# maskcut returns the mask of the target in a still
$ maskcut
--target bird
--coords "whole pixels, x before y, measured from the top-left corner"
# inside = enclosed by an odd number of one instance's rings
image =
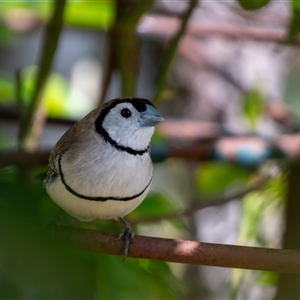
[[[149,100],[142,98],[131,98],[127,97],[113,99],[103,103],[69,128],[58,141],[50,153],[47,174],[44,183],[47,192],[52,200],[62,209],[79,220],[88,222],[98,219],[117,219],[123,224],[123,228],[116,238],[117,240],[124,239],[123,254],[123,259],[127,256],[130,242],[134,240],[134,233],[130,224],[124,217],[138,206],[144,199],[149,191],[153,176],[153,166],[149,151],[149,144],[154,131],[154,127],[164,119]]]

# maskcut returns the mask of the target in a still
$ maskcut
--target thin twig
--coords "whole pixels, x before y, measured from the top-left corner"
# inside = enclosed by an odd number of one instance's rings
[[[272,169],[272,171],[265,175],[261,175],[261,177],[253,184],[247,188],[236,192],[234,192],[229,195],[223,195],[213,199],[204,200],[197,205],[188,208],[181,211],[174,212],[158,216],[146,217],[130,219],[130,224],[151,223],[155,223],[164,220],[169,220],[189,216],[205,208],[221,205],[231,201],[235,199],[241,199],[247,194],[254,191],[261,189],[268,181],[279,173],[279,169],[278,168]]]
[[[44,90],[50,71],[55,52],[57,47],[60,34],[63,24],[63,16],[66,0],[56,0],[55,2],[53,14],[46,28],[43,46],[41,52],[39,67],[34,90],[31,99],[29,106],[24,114],[24,123],[20,129],[19,136],[19,149],[31,149],[35,146],[35,142],[31,137],[36,121],[39,126],[41,126],[40,119],[36,117],[38,111]]]
[[[107,65],[105,67],[105,75],[102,81],[102,88],[98,105],[100,105],[103,103],[104,103],[111,81],[113,74],[114,69],[111,56],[113,56],[112,55],[111,51],[107,51],[110,53],[107,53],[108,61]],[[111,43],[110,41],[109,43]]]
[[[198,0],[190,0],[189,8],[185,12],[182,17],[181,25],[179,29],[171,41],[160,69],[158,72],[158,76],[156,92],[153,99],[153,103],[157,103],[166,84],[167,80],[167,75],[173,59],[176,53],[178,45],[182,37],[185,33],[187,26],[189,20],[192,13],[198,2]]]
[[[24,106],[23,94],[23,90],[21,74],[21,69],[17,69],[15,74],[16,84],[16,95],[17,117],[19,121],[19,128],[21,128],[23,127],[24,119]]]
[[[268,173],[260,176],[251,186],[242,190],[235,192],[230,195],[223,195],[213,199],[204,200],[198,205],[193,206],[186,209],[178,212],[174,212],[158,216],[146,217],[140,218],[130,219],[130,224],[151,223],[155,223],[164,220],[169,220],[187,216],[191,215],[201,210],[209,207],[221,205],[231,201],[235,199],[239,199],[243,198],[246,194],[260,189],[271,179],[275,177],[282,172],[283,173],[288,171],[295,164],[299,163],[299,158],[295,157],[290,157],[271,167]]]
[[[129,247],[128,257],[148,259],[180,263],[235,268],[258,270],[264,270],[287,273],[300,273],[300,251],[264,248],[205,243],[194,241],[170,239],[140,236],[135,236],[133,243]],[[123,241],[117,241],[112,233],[103,233],[98,231],[85,229],[65,227],[59,227],[57,231],[62,237],[64,241],[69,241],[82,250],[113,255],[122,255]]]
[[[6,152],[0,152],[0,168],[3,167],[11,165],[15,165],[21,167],[32,167],[42,165],[46,165],[48,162],[49,157],[50,153],[50,150],[38,150],[40,151],[30,152],[19,151],[17,152],[10,151]]]

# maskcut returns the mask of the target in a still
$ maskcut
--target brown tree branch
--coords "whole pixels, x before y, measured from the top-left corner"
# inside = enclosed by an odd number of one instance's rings
[[[0,152],[0,167],[6,167],[4,166],[14,165],[22,167],[31,167],[41,165],[46,165],[48,162],[49,157],[50,153],[50,150],[46,150],[42,151],[30,152],[25,152],[21,151],[15,152],[11,151],[7,152]]]
[[[253,247],[205,243],[194,241],[139,236],[135,236],[133,243],[130,245],[128,257],[148,259],[180,263],[224,267],[257,270],[263,270],[287,273],[295,273],[300,274],[300,251]],[[62,237],[64,241],[71,242],[80,249],[97,253],[102,253],[122,256],[123,242],[115,240],[115,235],[110,233],[104,233],[93,230],[65,227],[58,228],[58,234]]]
[[[271,27],[267,28],[262,26],[250,26],[242,24],[223,24],[219,23],[217,24],[205,21],[191,21],[187,27],[186,33],[196,37],[210,36],[217,35],[232,38],[252,39],[261,41],[282,43],[285,42],[286,36],[286,32],[285,28],[277,28]],[[146,36],[161,39],[169,39],[174,36],[180,25],[180,20],[176,17],[147,14],[139,21],[137,32]],[[300,38],[295,41],[296,46],[300,44]]]

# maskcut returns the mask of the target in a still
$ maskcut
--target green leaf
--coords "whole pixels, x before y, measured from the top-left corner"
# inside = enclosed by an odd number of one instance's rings
[[[245,182],[245,185],[251,174],[252,173],[246,170],[224,162],[207,162],[202,164],[197,173],[197,183],[199,191],[202,196],[211,196],[222,193],[230,184],[239,182],[240,183]]]
[[[48,228],[42,226],[42,223],[30,218],[22,218],[0,217],[1,256],[4,258],[0,262],[0,268],[3,273],[1,277],[0,288],[0,299],[11,299],[19,295],[24,295],[31,299],[68,299],[79,298],[92,299],[94,288],[93,276],[95,271],[91,259],[83,259],[82,254],[52,238],[52,231]],[[27,198],[23,201],[30,201]]]
[[[3,24],[0,24],[0,45],[3,46],[12,44],[16,36],[16,33],[15,33],[9,28]],[[1,5],[0,7],[0,12],[1,10]]]
[[[51,73],[47,81],[43,95],[42,102],[42,106],[48,116],[57,118],[66,117],[72,119],[79,119],[93,109],[93,105],[85,97],[85,93],[72,93],[72,88],[69,81],[63,76],[57,73]],[[22,88],[22,99],[24,102],[24,106],[28,106],[31,99],[31,96],[34,90],[38,68],[35,66],[28,66],[22,70],[21,74]],[[1,80],[0,82],[0,89],[1,87]]]
[[[238,0],[238,2],[241,6],[243,8],[246,10],[257,10],[268,4],[271,0]]]
[[[43,95],[42,103],[45,111],[47,112],[48,116],[55,117],[63,117],[68,116],[72,117],[72,112],[68,108],[68,103],[67,101],[70,90],[70,86],[68,80],[61,75],[55,73],[51,73],[47,81]],[[36,66],[30,66],[23,69],[21,73],[22,87],[23,92],[22,96],[25,106],[28,106],[35,86],[35,80],[38,70]]]
[[[292,15],[289,23],[287,36],[286,39],[288,43],[294,43],[300,30],[300,1],[298,0],[293,0],[290,2],[292,10]]]
[[[264,187],[262,191],[254,191],[245,195],[243,201],[243,208],[240,226],[239,227],[239,242],[243,243],[249,241],[257,245],[268,247],[268,242],[265,237],[261,229],[262,223],[263,218],[272,217],[282,210],[284,202],[283,201],[287,192],[286,180],[284,176],[272,178]]]
[[[66,7],[65,22],[69,24],[82,27],[97,28],[109,28],[112,24],[115,16],[115,1],[72,1],[68,2]]]
[[[275,286],[278,280],[278,276],[279,274],[274,272],[266,271],[260,271],[258,275],[258,282],[262,285],[266,285]]]
[[[159,193],[152,193],[148,195],[147,195],[146,199],[130,214],[130,217],[141,217],[145,216],[147,217],[161,215],[169,213],[174,211],[174,208],[166,197]]]
[[[115,1],[94,1],[82,0],[80,1],[68,1],[66,6],[66,10],[64,18],[64,22],[68,25],[91,28],[109,28],[112,24],[115,17]],[[26,10],[28,10],[35,14],[44,21],[48,20],[52,10],[51,1],[2,1],[0,15],[4,15],[16,9],[23,9],[26,14]],[[0,35],[1,37],[1,30]]]
[[[0,99],[1,103],[8,104],[13,104],[13,102],[15,98],[14,89],[13,83],[9,81],[4,79],[0,79]],[[0,38],[1,40],[1,36]]]
[[[175,278],[167,264],[168,263],[152,261],[144,260],[140,260],[127,258],[123,264],[121,258],[105,255],[98,255],[97,274],[97,288],[98,290],[97,299],[146,299],[178,299],[183,286],[178,279]]]
[[[263,115],[264,107],[264,102],[263,97],[259,89],[258,88],[254,88],[248,92],[244,99],[243,106],[243,111],[244,115],[248,121],[250,128],[255,129],[257,123],[262,116]]]
[[[41,214],[41,202],[50,201],[47,197],[41,181],[23,183],[19,181],[20,174],[16,168],[8,167],[0,169],[0,238],[1,242],[0,261],[1,278],[0,283],[0,299],[19,299],[23,298],[36,299],[72,299],[77,298],[92,299],[95,291],[94,276],[95,276],[94,259],[92,255],[77,251],[57,239],[53,239],[53,231],[50,227],[44,226],[44,220]]]
[[[287,190],[285,176],[280,176],[272,179],[266,184],[262,190],[249,193],[243,198],[242,214],[240,218],[240,223],[238,237],[238,244],[266,247],[274,247],[274,241],[270,234],[265,234],[264,228],[273,222],[280,215],[281,219],[284,204],[283,200]],[[235,269],[232,273],[232,293],[236,295],[242,283],[244,284],[250,273],[252,278],[251,281],[255,280],[255,285],[260,286],[266,285],[271,286],[275,286],[278,277],[277,273],[265,271],[248,271]],[[276,226],[276,221],[272,226]]]

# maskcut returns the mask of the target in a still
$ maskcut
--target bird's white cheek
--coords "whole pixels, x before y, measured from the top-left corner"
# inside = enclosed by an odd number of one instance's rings
[[[154,127],[145,127],[141,129],[134,132],[134,133],[129,136],[127,141],[125,139],[124,144],[126,141],[130,147],[134,149],[138,149],[142,150],[147,148],[150,142],[152,136],[154,132]]]
[[[129,147],[135,150],[143,150],[147,148],[150,142],[152,136],[154,132],[154,127],[146,127],[140,128],[138,125],[137,127],[128,129],[121,132],[120,131],[116,132],[107,131],[110,133],[112,139],[117,142],[118,145],[122,146]]]

